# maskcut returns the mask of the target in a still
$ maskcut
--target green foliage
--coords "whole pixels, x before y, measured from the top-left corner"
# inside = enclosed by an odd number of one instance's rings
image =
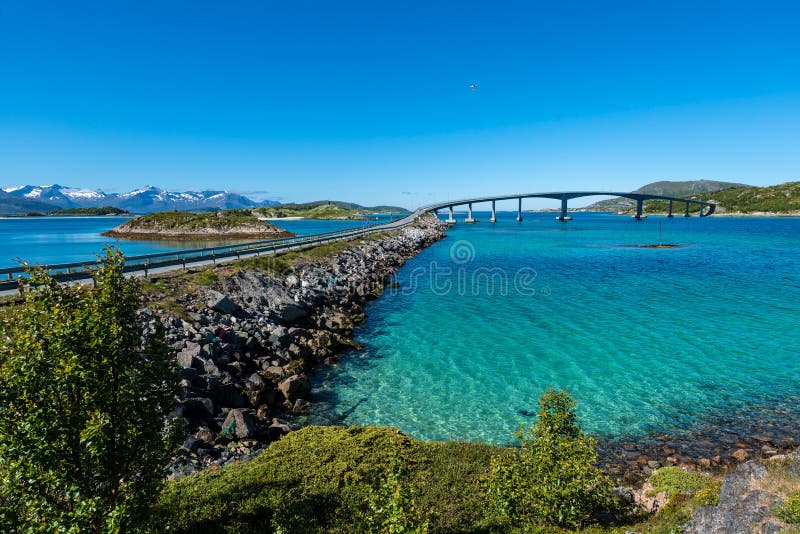
[[[721,490],[721,482],[716,480],[711,482],[706,486],[695,493],[695,499],[699,505],[707,505],[714,506],[718,504]]]
[[[177,430],[163,421],[173,405],[177,379],[161,329],[146,337],[138,317],[139,295],[136,283],[123,277],[124,259],[120,253],[109,248],[104,264],[93,274],[94,286],[60,285],[41,270],[31,272],[31,289],[24,302],[0,319],[0,457],[0,530],[9,532],[119,532],[127,529],[139,516],[162,485],[167,461],[176,447]]]
[[[682,493],[693,494],[707,487],[710,483],[714,482],[712,478],[699,472],[686,470],[679,467],[670,466],[661,468],[651,475],[648,480],[653,487],[650,493],[651,496],[657,493],[666,492],[669,497],[676,493]]]
[[[404,469],[399,455],[397,455],[388,475],[381,483],[379,488],[371,494],[368,500],[370,513],[367,519],[369,531],[378,534],[424,534],[428,532],[429,524],[422,511],[415,502],[413,490],[401,480],[404,474]]]
[[[168,484],[152,514],[152,531],[253,533],[258,532],[346,533],[365,531],[386,521],[395,528],[405,524],[411,531],[429,521],[431,532],[471,532],[487,526],[483,483],[491,459],[501,448],[477,443],[428,443],[411,439],[390,428],[358,427],[311,427],[290,433],[250,461],[211,472],[198,473]]]
[[[800,524],[800,490],[791,495],[777,508],[776,513],[779,519],[789,524],[796,525]]]
[[[489,485],[489,496],[500,517],[511,525],[579,527],[587,522],[593,513],[611,506],[610,480],[594,466],[597,460],[595,439],[584,435],[576,421],[575,408],[577,403],[567,392],[550,389],[540,397],[538,420],[530,429],[521,428],[517,434],[522,446],[495,458],[492,463]]]

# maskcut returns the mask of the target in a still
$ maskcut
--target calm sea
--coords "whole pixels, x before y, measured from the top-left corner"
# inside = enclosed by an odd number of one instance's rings
[[[100,236],[128,219],[117,217],[23,217],[0,219],[0,268],[18,266],[20,260],[38,264],[51,264],[94,260],[108,244],[116,246],[129,256],[213,245],[207,242],[192,243],[169,241],[149,241],[121,240]],[[278,222],[280,226],[291,232],[302,235],[308,235],[358,227],[388,220],[390,215],[372,215],[373,220],[365,221],[330,220],[299,220]]]
[[[357,330],[357,340],[365,345],[316,375],[313,422],[395,426],[417,438],[432,440],[468,439],[507,444],[520,424],[531,422],[540,393],[550,386],[568,389],[578,400],[583,427],[602,437],[634,436],[692,428],[719,414],[753,415],[753,406],[779,408],[797,415],[800,392],[800,218],[650,218],[640,222],[621,216],[577,213],[570,223],[555,222],[552,214],[528,214],[521,224],[505,213],[498,223],[457,224],[444,239],[408,262],[398,274],[399,288],[388,292],[368,306],[366,322]],[[639,248],[662,241],[679,248]],[[489,213],[475,215],[486,222]]]

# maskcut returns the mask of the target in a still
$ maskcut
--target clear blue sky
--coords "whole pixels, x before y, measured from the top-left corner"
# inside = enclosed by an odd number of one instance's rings
[[[797,2],[600,2],[522,2],[174,1],[68,1],[4,0],[0,5],[0,186],[56,183],[121,192],[148,184],[174,189],[228,189],[291,202],[327,198],[413,207],[429,201],[480,194],[579,189],[631,189],[653,180],[720,179],[761,185],[800,179],[800,12]]]

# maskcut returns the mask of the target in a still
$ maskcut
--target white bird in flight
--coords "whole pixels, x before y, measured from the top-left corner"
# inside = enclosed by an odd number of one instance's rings
[[[472,84],[471,82],[470,88],[474,91],[477,87],[477,83],[473,82]]]

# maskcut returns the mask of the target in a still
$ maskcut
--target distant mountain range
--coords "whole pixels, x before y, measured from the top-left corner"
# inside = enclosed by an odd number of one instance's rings
[[[120,208],[134,214],[141,214],[173,210],[186,211],[206,211],[222,209],[239,209],[280,206],[279,202],[268,200],[259,202],[240,194],[227,191],[192,191],[176,192],[150,186],[123,194],[107,193],[96,190],[66,187],[57,184],[48,186],[27,185],[0,189],[0,215],[20,215],[31,212],[47,213],[63,209],[110,207]],[[365,213],[406,211],[402,208],[394,206],[377,206],[367,207],[347,202],[325,200],[300,204],[285,204],[286,207],[307,209],[327,205],[332,205],[344,209]]]
[[[107,206],[117,207],[133,213],[146,213],[175,210],[196,211],[219,209],[235,209],[278,205],[276,201],[267,201],[257,202],[243,195],[226,191],[197,191],[174,192],[150,186],[123,194],[109,193],[89,189],[71,188],[56,184],[48,186],[35,186],[29,185],[0,189],[0,215],[17,215],[32,211],[45,213],[59,209],[81,208]]]
[[[635,190],[634,193],[639,193],[675,197],[685,197],[697,194],[718,191],[734,187],[752,187],[745,184],[710,180],[696,180],[692,181],[661,181],[650,183]],[[636,206],[636,201],[628,198],[617,197],[593,203],[581,210],[587,211],[604,212],[626,212]]]

